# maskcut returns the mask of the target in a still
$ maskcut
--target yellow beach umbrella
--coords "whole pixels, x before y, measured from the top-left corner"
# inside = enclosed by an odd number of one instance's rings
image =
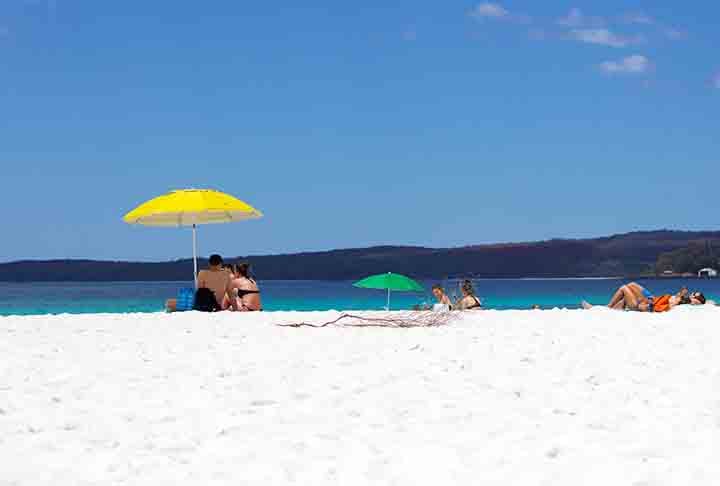
[[[186,189],[173,191],[145,202],[125,215],[122,219],[129,224],[138,224],[148,226],[163,226],[172,227],[191,226],[193,230],[193,250],[194,276],[197,277],[197,247],[196,226],[200,224],[214,224],[235,222],[262,217],[262,213],[248,204],[234,197],[219,191],[207,189]]]

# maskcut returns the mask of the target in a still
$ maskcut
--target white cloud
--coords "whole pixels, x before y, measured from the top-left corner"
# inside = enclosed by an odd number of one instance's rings
[[[470,15],[476,18],[491,18],[500,19],[509,17],[510,14],[508,10],[507,10],[499,4],[487,2],[477,5],[470,13]]]
[[[642,12],[634,12],[632,13],[628,13],[623,16],[622,19],[625,23],[631,24],[635,24],[652,25],[656,23],[655,19]]]
[[[643,42],[644,38],[640,36],[630,38],[616,34],[606,29],[572,29],[569,34],[570,39],[580,42],[607,46],[611,47],[620,48],[630,45],[639,44]]]
[[[645,56],[639,55],[633,55],[618,61],[607,61],[600,64],[600,69],[604,72],[610,74],[642,74],[648,71],[651,65],[649,60]]]
[[[470,11],[468,15],[478,20],[492,19],[505,21],[520,24],[528,24],[532,23],[532,18],[529,16],[524,14],[512,13],[499,4],[497,3],[485,2],[479,4]]]
[[[566,16],[562,17],[555,22],[558,24],[567,27],[576,27],[574,28],[585,26],[599,27],[605,24],[603,17],[593,16],[587,16],[578,8],[572,8]]]

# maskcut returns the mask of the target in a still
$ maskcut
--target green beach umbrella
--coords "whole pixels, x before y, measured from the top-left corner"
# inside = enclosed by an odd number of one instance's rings
[[[389,273],[370,276],[354,283],[353,286],[360,288],[372,289],[387,290],[387,310],[390,310],[390,293],[392,290],[399,291],[404,291],[423,292],[424,288],[419,283],[412,279],[403,275],[387,272]]]

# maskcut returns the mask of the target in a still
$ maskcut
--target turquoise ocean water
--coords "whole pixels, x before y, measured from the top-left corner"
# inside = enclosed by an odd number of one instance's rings
[[[101,313],[162,312],[165,299],[175,296],[179,288],[189,286],[189,282],[112,282],[92,283],[60,282],[56,283],[0,283],[0,315],[24,315],[70,313]],[[613,291],[624,281],[615,279],[545,279],[491,280],[475,279],[474,283],[485,307],[493,309],[527,309],[537,304],[544,308],[562,307],[575,308],[583,298],[594,304],[606,304]],[[385,292],[355,288],[347,281],[260,281],[265,310],[362,310],[383,309],[386,300]],[[656,294],[671,293],[683,286],[704,292],[710,298],[720,301],[720,280],[676,279],[654,279],[639,281]],[[444,285],[451,296],[458,293],[456,281],[422,281],[427,290],[424,294],[408,293],[392,293],[392,309],[410,309],[413,305],[434,302],[430,293],[431,284],[438,282]]]

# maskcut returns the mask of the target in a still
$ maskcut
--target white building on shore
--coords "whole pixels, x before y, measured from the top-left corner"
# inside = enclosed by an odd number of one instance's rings
[[[701,269],[698,273],[698,277],[701,278],[716,278],[718,275],[718,271],[714,269],[710,268],[703,268],[705,269]]]

